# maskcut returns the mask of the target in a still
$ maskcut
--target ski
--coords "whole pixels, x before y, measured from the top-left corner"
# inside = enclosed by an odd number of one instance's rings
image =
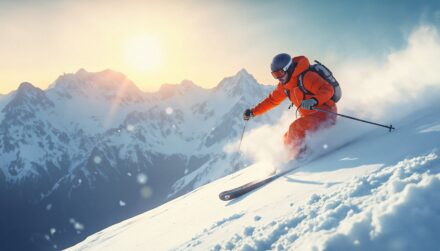
[[[253,181],[250,182],[236,188],[230,190],[224,191],[219,194],[219,198],[224,201],[232,200],[252,191],[269,183],[302,166],[303,165],[300,165],[296,167],[282,172],[281,173],[273,174],[267,177]]]
[[[219,194],[219,198],[224,201],[228,201],[237,198],[257,189],[291,172],[312,162],[328,155],[347,146],[360,139],[362,137],[358,137],[348,141],[341,145],[329,151],[319,154],[315,156],[309,160],[305,160],[304,162],[299,162],[296,166],[292,168],[288,168],[288,169],[279,173],[271,174],[270,176],[252,181],[238,187],[228,190],[224,191]]]

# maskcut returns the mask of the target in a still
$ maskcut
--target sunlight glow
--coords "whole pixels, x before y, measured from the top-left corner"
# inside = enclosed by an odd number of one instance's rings
[[[128,66],[136,70],[141,72],[152,71],[156,69],[160,66],[162,57],[160,41],[156,38],[151,36],[144,35],[140,35],[132,38],[127,42],[125,50],[125,60]]]

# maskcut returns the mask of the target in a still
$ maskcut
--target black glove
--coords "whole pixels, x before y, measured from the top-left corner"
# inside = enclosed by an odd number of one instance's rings
[[[243,114],[243,118],[246,122],[247,121],[251,118],[254,117],[254,114],[253,114],[251,109],[246,109]]]
[[[311,99],[303,100],[300,105],[302,109],[312,110],[313,106],[314,106],[319,103],[315,100],[317,99],[312,98]]]

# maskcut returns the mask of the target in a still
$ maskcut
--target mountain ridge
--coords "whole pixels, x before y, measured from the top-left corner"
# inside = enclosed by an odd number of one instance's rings
[[[0,171],[0,179],[4,179],[7,189],[0,193],[0,199],[10,202],[12,193],[21,195],[14,198],[17,204],[3,206],[0,210],[11,213],[2,216],[4,222],[14,221],[14,212],[21,211],[23,218],[37,214],[41,215],[41,221],[30,226],[17,225],[17,232],[5,232],[4,238],[14,240],[20,236],[25,237],[35,232],[40,233],[53,227],[64,233],[52,238],[61,246],[67,246],[81,238],[108,225],[105,216],[111,214],[119,215],[114,220],[125,218],[153,207],[236,170],[236,156],[226,154],[223,150],[224,145],[237,139],[241,131],[241,114],[244,109],[264,98],[269,92],[268,86],[259,85],[247,72],[241,71],[229,78],[222,80],[223,88],[204,89],[187,80],[183,80],[179,85],[170,85],[173,91],[180,89],[170,98],[162,99],[159,93],[144,93],[122,74],[115,73],[110,70],[93,73],[81,69],[75,73],[61,75],[49,89],[42,90],[29,83],[22,84],[20,89],[1,99],[4,105],[0,111]],[[72,228],[71,224],[58,216],[67,214],[89,226],[83,231]],[[29,245],[50,246],[50,242],[43,235],[32,242],[21,239],[14,242]],[[184,186],[173,184],[188,174],[189,180]],[[280,111],[270,114],[268,118],[279,116]],[[116,89],[121,86],[128,86],[123,92]],[[121,82],[113,81],[114,74]]]

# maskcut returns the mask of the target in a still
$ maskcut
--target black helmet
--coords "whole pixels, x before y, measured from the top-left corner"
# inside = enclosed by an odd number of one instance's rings
[[[292,59],[290,55],[286,53],[282,53],[277,55],[273,58],[271,65],[271,71],[273,72],[283,69],[281,70],[287,71],[292,62]]]
[[[282,53],[277,55],[273,58],[271,65],[271,71],[274,78],[278,78],[282,75],[287,72],[289,76],[289,80],[294,68],[294,65],[291,56],[286,53]]]

